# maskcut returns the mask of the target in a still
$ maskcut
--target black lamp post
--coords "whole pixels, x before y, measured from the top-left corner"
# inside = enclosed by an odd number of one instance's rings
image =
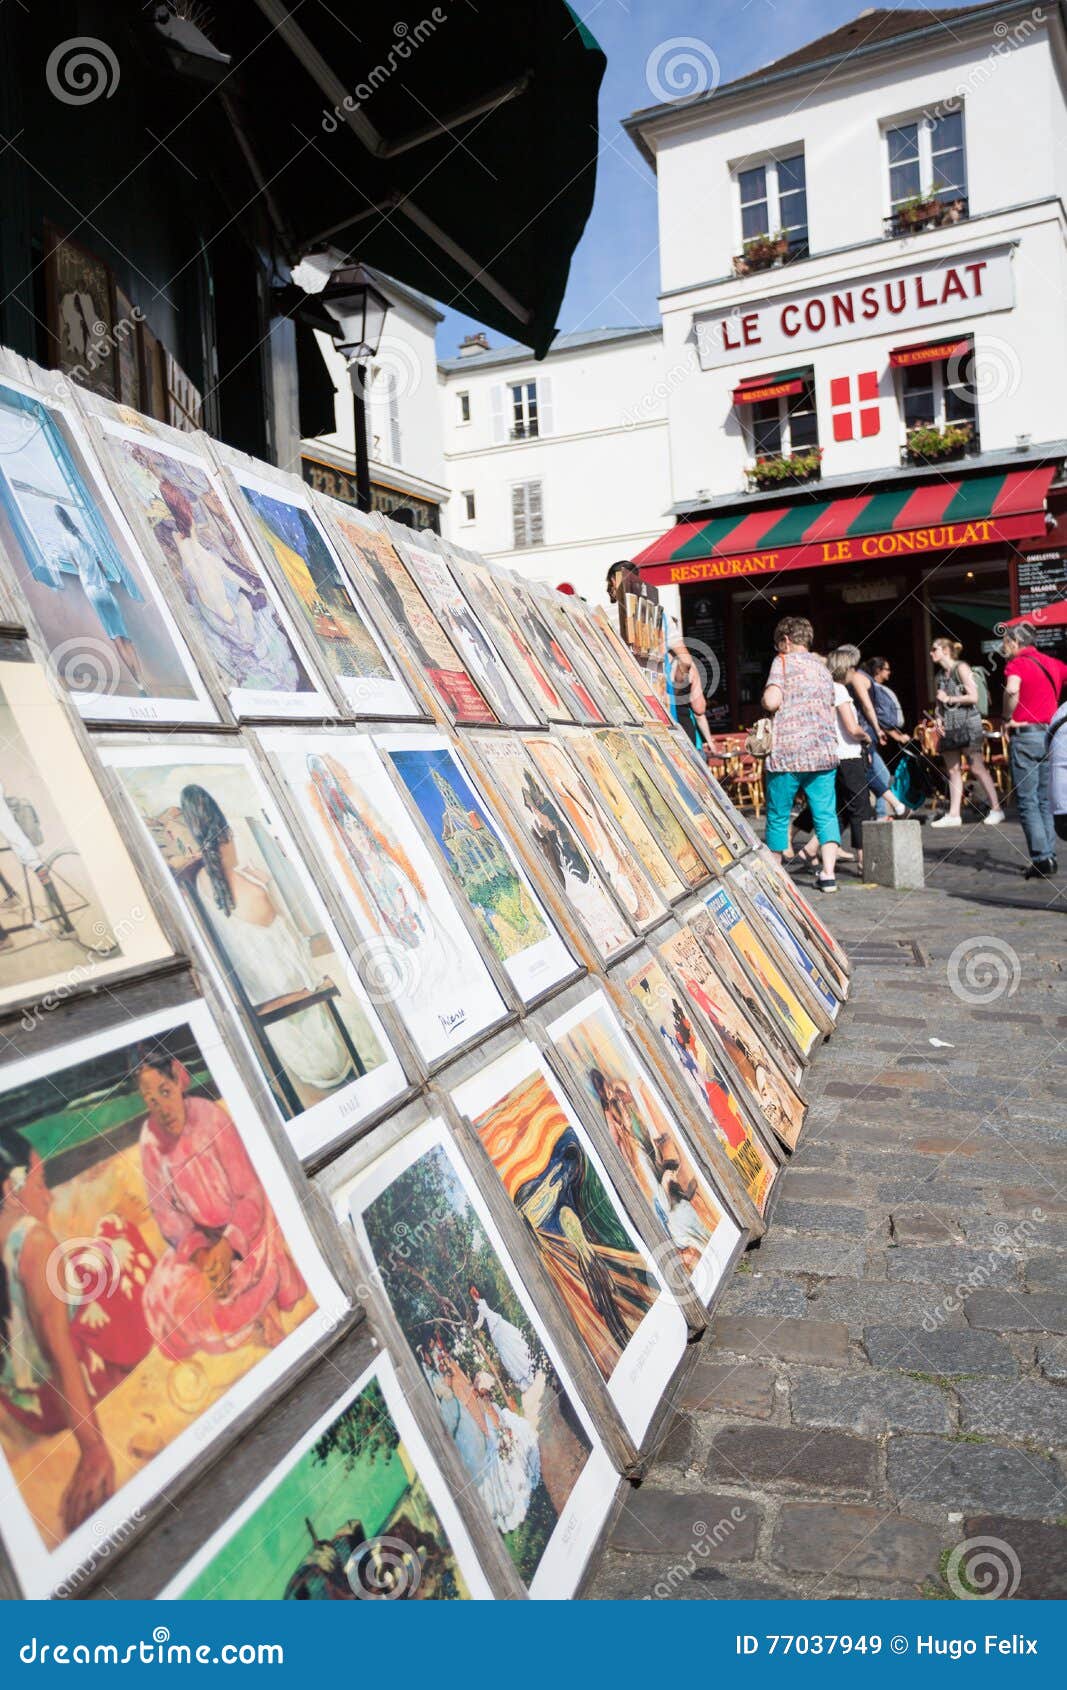
[[[366,364],[378,351],[389,302],[363,265],[357,263],[334,269],[317,299],[339,326],[338,349],[346,356],[353,395],[354,448],[357,507],[363,511],[371,510],[371,499],[366,414]]]

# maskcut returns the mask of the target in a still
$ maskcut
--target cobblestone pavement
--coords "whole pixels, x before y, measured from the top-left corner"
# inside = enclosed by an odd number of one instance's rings
[[[721,1303],[648,1476],[627,1495],[588,1594],[599,1598],[950,1597],[989,1586],[1020,1597],[1067,1597],[1067,948],[1067,881],[1024,885],[1021,833],[1011,825],[925,836],[928,889],[909,894],[862,887],[839,871],[839,894],[819,906],[856,958],[851,1001],[808,1074],[811,1108],[800,1146],[783,1175],[767,1236],[745,1259]]]

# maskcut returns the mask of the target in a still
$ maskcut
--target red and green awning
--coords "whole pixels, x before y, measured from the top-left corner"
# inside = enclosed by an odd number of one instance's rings
[[[916,486],[776,507],[766,505],[713,518],[680,522],[634,560],[644,580],[654,585],[679,584],[774,573],[791,568],[851,563],[953,551],[966,547],[1038,538],[1045,534],[1045,500],[1056,469],[1047,466],[952,481],[935,478]]]
[[[734,405],[751,404],[801,393],[805,385],[805,378],[811,373],[797,369],[767,376],[746,378],[733,390],[732,401]]]
[[[961,357],[971,350],[972,342],[969,338],[937,342],[931,342],[897,348],[891,351],[889,360],[891,367],[909,367],[929,363],[946,361],[954,357]]]

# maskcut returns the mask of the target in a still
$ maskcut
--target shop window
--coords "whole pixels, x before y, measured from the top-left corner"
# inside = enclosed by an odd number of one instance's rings
[[[781,158],[773,158],[737,172],[742,244],[783,233],[786,237],[789,257],[804,256],[808,251],[808,224],[805,158],[802,150]]]
[[[542,484],[539,480],[513,484],[512,493],[513,544],[516,550],[543,544],[544,538]]]

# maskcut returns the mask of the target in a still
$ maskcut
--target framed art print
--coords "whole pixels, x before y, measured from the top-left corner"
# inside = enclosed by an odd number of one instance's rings
[[[434,1117],[386,1151],[344,1190],[349,1216],[362,1253],[428,1388],[428,1399],[453,1443],[472,1487],[530,1597],[566,1598],[573,1594],[617,1490],[617,1477],[533,1299],[523,1284],[506,1245],[443,1120]]]
[[[159,1595],[190,1600],[456,1600],[490,1598],[492,1593],[446,1483],[405,1399],[391,1361],[384,1353],[347,1389]]]
[[[0,1161],[3,1167],[0,1243],[3,1317],[0,1329],[0,1534],[16,1576],[27,1596],[46,1596],[133,1521],[259,1401],[263,1401],[332,1330],[347,1304],[315,1240],[290,1181],[205,1005],[198,1000],[132,1018],[0,1067]]]
[[[407,731],[373,735],[375,744],[407,794],[458,896],[468,904],[483,941],[527,1006],[579,972],[579,966],[473,780],[444,736],[438,732]]]
[[[544,1269],[566,1308],[573,1328],[595,1365],[627,1432],[639,1444],[650,1424],[687,1346],[686,1316],[660,1280],[650,1256],[639,1241],[591,1141],[534,1044],[524,1040],[451,1093],[455,1108],[466,1118],[521,1221],[531,1229]]]
[[[258,738],[360,935],[359,958],[375,992],[392,1002],[422,1060],[430,1066],[461,1049],[506,1017],[509,1011],[454,901],[448,884],[419,835],[370,738],[356,730],[315,733],[264,730]]]
[[[172,957],[173,946],[158,921],[148,892],[114,821],[87,752],[64,706],[25,641],[0,640],[0,1008],[29,1000],[53,1009],[79,992]]]
[[[172,740],[162,746],[112,744],[102,748],[103,758],[124,786],[162,871],[170,877],[187,917],[205,949],[218,984],[248,1034],[255,1057],[299,1157],[311,1157],[404,1093],[408,1083],[381,1021],[334,928],[311,873],[246,749]]]
[[[617,1148],[649,1206],[674,1245],[700,1303],[707,1309],[716,1299],[746,1235],[693,1156],[683,1128],[654,1083],[603,991],[598,988],[546,1025],[546,1033],[590,1111]]]
[[[98,446],[123,494],[125,507],[157,572],[170,580],[235,715],[243,717],[295,716],[321,719],[338,714],[321,685],[276,591],[242,533],[215,466],[188,441],[154,423],[132,427],[113,410],[97,414]]]
[[[217,722],[218,714],[168,604],[145,564],[120,506],[95,463],[84,424],[76,411],[0,372],[0,548],[13,593],[28,624],[47,649],[53,669],[83,717],[99,722],[191,725]]]
[[[237,461],[237,454],[220,452],[237,494],[236,506],[287,587],[289,602],[298,613],[305,636],[349,709],[358,717],[404,718],[422,714],[361,601],[300,482],[258,474],[251,460]]]

